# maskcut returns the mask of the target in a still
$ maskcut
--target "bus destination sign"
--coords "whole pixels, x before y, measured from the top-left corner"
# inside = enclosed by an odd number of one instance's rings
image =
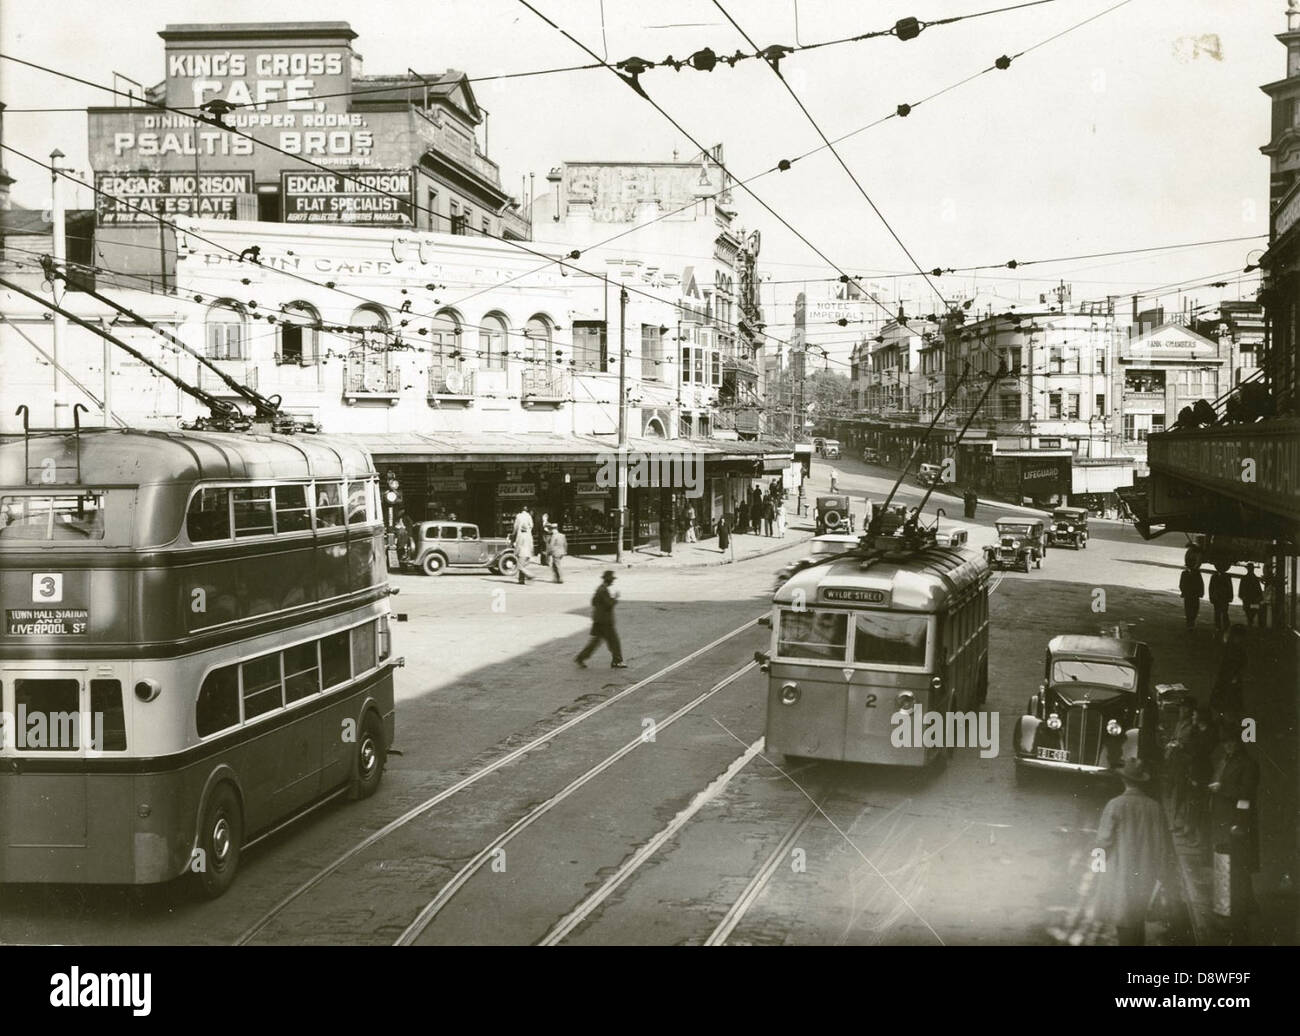
[[[824,588],[821,592],[822,599],[828,601],[877,604],[886,602],[888,597],[885,591],[869,589],[829,588]]]
[[[89,609],[73,608],[35,608],[31,609],[11,609],[6,611],[7,633],[11,636],[55,635],[85,635],[88,630]]]

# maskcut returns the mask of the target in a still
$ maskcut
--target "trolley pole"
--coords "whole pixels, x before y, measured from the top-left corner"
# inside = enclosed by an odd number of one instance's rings
[[[626,369],[627,355],[625,345],[626,310],[628,294],[624,286],[620,285],[619,306],[620,321],[618,371],[618,458],[617,465],[618,477],[617,532],[615,560],[621,564],[623,556],[623,539],[626,522],[628,498],[627,485],[627,462]]]
[[[51,244],[52,258],[56,269],[62,270],[66,268],[66,234],[64,210],[59,181],[61,173],[58,163],[65,155],[56,148],[50,155],[51,183],[51,201],[50,212],[52,235]],[[64,406],[61,370],[61,352],[66,329],[66,318],[55,308],[52,319],[52,362],[53,372],[52,427],[59,427],[60,408]],[[50,286],[52,301],[61,308],[65,293],[59,278],[50,276]]]

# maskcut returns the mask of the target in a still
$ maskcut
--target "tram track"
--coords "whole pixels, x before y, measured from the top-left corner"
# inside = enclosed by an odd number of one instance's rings
[[[249,945],[289,909],[334,875],[377,845],[453,798],[539,749],[546,747],[557,738],[638,692],[653,686],[689,664],[757,626],[759,615],[563,722],[502,755],[420,802],[340,853],[279,899],[233,941],[233,945]],[[669,722],[673,722],[754,667],[757,663],[749,662],[658,724],[660,730]],[[598,764],[606,769],[642,741],[638,738]]]

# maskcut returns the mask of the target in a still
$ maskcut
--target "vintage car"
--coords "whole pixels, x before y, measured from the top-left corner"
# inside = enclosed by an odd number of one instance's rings
[[[1002,517],[995,521],[997,544],[984,547],[985,558],[992,568],[1019,568],[1028,573],[1032,565],[1040,569],[1047,549],[1043,520],[1034,518]]]
[[[1016,723],[1013,736],[1018,777],[1033,769],[1051,769],[1087,773],[1103,773],[1119,767],[1126,758],[1138,756],[1152,765],[1157,765],[1159,710],[1151,685],[1151,652],[1144,642],[1105,636],[1063,635],[1050,640],[1046,655],[1044,681],[1028,703],[1026,712]]]
[[[439,575],[449,568],[484,568],[507,575],[514,573],[518,566],[515,550],[510,540],[503,537],[480,538],[477,524],[447,521],[427,521],[418,523],[411,553],[411,563],[422,569],[426,575]]]
[[[815,534],[819,536],[828,533],[851,533],[854,528],[854,520],[849,508],[849,497],[845,495],[821,496],[816,498],[815,517]]]
[[[839,441],[834,439],[825,439],[821,449],[822,456],[828,459],[840,458],[841,454],[841,445]]]
[[[918,480],[924,485],[937,485],[942,484],[943,480],[942,476],[943,470],[942,465],[929,463],[921,463],[918,473]]]
[[[873,447],[867,446],[862,449],[861,459],[864,463],[873,464],[880,464],[880,458],[879,451]]]
[[[1047,534],[1047,542],[1052,546],[1067,544],[1077,549],[1086,549],[1088,538],[1088,512],[1085,508],[1071,507],[1059,507],[1053,510],[1051,524]]]
[[[818,560],[829,556],[848,552],[859,545],[860,537],[856,535],[833,533],[814,537],[810,542],[808,556],[783,566],[776,574],[774,590],[779,589],[792,575]]]

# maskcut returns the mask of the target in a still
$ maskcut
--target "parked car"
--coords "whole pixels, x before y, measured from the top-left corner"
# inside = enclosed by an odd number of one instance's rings
[[[857,535],[833,533],[814,537],[809,543],[809,555],[782,567],[776,574],[774,590],[778,589],[796,573],[819,559],[832,555],[844,553],[853,549],[860,543]]]
[[[921,463],[918,474],[919,481],[924,485],[937,485],[943,483],[942,474],[943,470],[942,465],[929,463]]]
[[[818,536],[828,533],[844,533],[853,532],[854,520],[849,508],[849,497],[844,494],[834,496],[820,496],[816,498],[815,515],[815,532]]]
[[[1086,549],[1088,538],[1088,512],[1085,508],[1071,507],[1058,507],[1053,511],[1051,524],[1047,534],[1047,543],[1052,546],[1067,544],[1076,549]]]
[[[823,441],[822,454],[824,458],[831,459],[839,458],[841,455],[841,443],[837,440],[831,439],[827,439]]]
[[[966,528],[951,526],[945,529],[941,529],[936,532],[936,545],[941,546],[955,547],[967,544],[969,537],[969,532]]]
[[[861,458],[864,463],[873,464],[879,464],[880,460],[879,451],[873,447],[868,446],[863,448]]]
[[[1025,572],[1029,572],[1031,565],[1040,569],[1046,554],[1046,540],[1043,520],[1017,517],[1003,517],[996,520],[995,525],[998,543],[984,548],[985,558],[992,568],[1019,568]]]
[[[471,523],[444,521],[428,521],[417,524],[412,554],[413,563],[429,575],[439,575],[449,568],[486,568],[493,572],[509,575],[515,572],[518,566],[515,551],[509,539],[502,537],[480,538],[478,526]]]
[[[1048,642],[1043,683],[1029,701],[1025,713],[1016,723],[1013,736],[1018,776],[1031,769],[1050,769],[1101,774],[1119,767],[1127,758],[1140,757],[1151,765],[1157,764],[1159,708],[1151,687],[1151,651],[1144,642],[1104,636],[1062,635]]]

